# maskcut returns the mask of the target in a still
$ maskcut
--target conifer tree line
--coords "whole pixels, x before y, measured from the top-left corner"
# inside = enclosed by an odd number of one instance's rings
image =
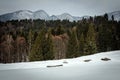
[[[116,50],[120,50],[120,21],[114,21],[114,16],[112,16],[112,20],[108,20],[108,15],[106,14],[103,16],[97,16],[86,19],[83,18],[82,20],[70,22],[69,20],[61,20],[63,21],[57,20],[54,21],[52,20],[47,21],[43,20],[20,20],[15,20],[4,22],[0,22],[0,63],[10,63],[19,62],[34,61],[49,60],[67,58],[72,58],[87,55],[94,54],[98,52],[102,52]]]

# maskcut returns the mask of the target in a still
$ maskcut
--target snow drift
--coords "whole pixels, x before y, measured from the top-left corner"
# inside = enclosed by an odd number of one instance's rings
[[[0,64],[0,80],[120,80],[120,51],[113,51],[109,52],[104,52],[92,55],[75,58],[71,59],[53,60],[47,61],[29,62],[18,63],[6,64]],[[47,68],[49,67],[46,67],[51,65],[63,65],[61,66],[57,67],[53,67]],[[104,61],[100,59],[104,58],[106,58],[104,57],[111,59],[108,61]],[[85,62],[84,60],[90,60],[89,62]]]

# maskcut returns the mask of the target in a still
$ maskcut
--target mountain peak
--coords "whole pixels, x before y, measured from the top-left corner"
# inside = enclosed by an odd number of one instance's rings
[[[73,16],[72,15],[68,13],[64,13],[60,15],[54,15],[50,16],[43,10],[38,10],[34,12],[33,12],[29,10],[18,10],[20,11],[16,11],[14,12],[1,15],[0,16],[0,21],[16,20],[27,19],[36,19],[51,20],[59,20],[57,19],[61,20],[65,20],[64,19],[71,21],[77,21],[82,19],[83,18],[88,18],[91,16],[85,16],[81,17]],[[108,17],[110,21],[111,19],[112,14],[114,16],[114,20],[115,20],[119,21],[120,19],[120,11],[116,11],[114,12],[108,13]]]
[[[43,10],[37,10],[39,11],[35,11],[33,15],[33,19],[40,19],[49,20],[49,15]]]
[[[52,15],[51,17],[50,15],[50,20],[58,20],[58,17],[54,15]]]
[[[47,13],[43,10],[38,10],[36,12],[35,10],[35,14],[37,12],[42,12]]]
[[[57,16],[60,20],[64,20],[64,19],[68,20],[73,21],[75,20],[73,16],[68,13],[64,13],[62,14]]]

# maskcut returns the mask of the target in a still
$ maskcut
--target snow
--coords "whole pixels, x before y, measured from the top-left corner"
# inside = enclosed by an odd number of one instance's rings
[[[62,20],[66,19],[72,21],[74,21],[75,20],[73,16],[67,13],[63,13],[63,14],[56,16],[61,20]]]
[[[1,15],[0,16],[0,21],[16,20],[29,19],[37,19],[50,20],[62,20],[66,19],[72,21],[77,21],[82,19],[84,17],[76,17],[71,15],[67,13],[64,13],[60,15],[54,15],[50,16],[43,10],[39,10],[34,12],[27,10],[21,10],[14,12]]]
[[[113,11],[115,12],[108,13],[108,19],[111,20],[112,20],[112,14],[114,16],[114,20],[119,21],[120,21],[120,11]]]
[[[31,19],[33,14],[33,12],[28,10],[21,10],[11,13],[5,14],[0,16],[0,21],[14,20],[18,20],[27,19]]]
[[[80,17],[76,16],[73,16],[68,13],[64,13],[60,15],[55,15],[49,16],[48,13],[47,13],[43,10],[39,10],[34,12],[27,10],[21,10],[14,12],[1,15],[0,16],[0,21],[14,20],[29,19],[36,19],[51,20],[59,20],[57,19],[62,20],[66,19],[70,21],[75,21],[82,20],[84,18],[88,19],[90,16],[84,16]],[[112,16],[113,15],[115,20],[119,21],[120,19],[120,11],[113,11],[115,12],[108,13],[108,17],[110,21]]]
[[[50,20],[58,20],[58,17],[54,15],[52,15],[51,17],[50,15]]]
[[[92,55],[86,56],[70,59],[52,60],[46,61],[28,62],[19,63],[5,64],[0,64],[0,80],[120,80],[120,51],[112,51],[110,52],[105,52],[99,53]],[[49,68],[45,66],[52,65],[59,65],[62,64],[63,66],[57,67],[53,67]],[[101,58],[105,58],[106,57],[112,59],[108,61],[102,61]],[[91,61],[89,62],[85,62],[83,61],[87,59],[91,59]],[[67,63],[62,63],[64,62],[69,62]]]
[[[33,13],[33,19],[42,19],[49,20],[49,15],[43,10],[39,10]]]

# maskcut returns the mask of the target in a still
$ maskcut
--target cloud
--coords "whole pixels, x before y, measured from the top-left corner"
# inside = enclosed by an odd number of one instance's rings
[[[76,16],[91,15],[97,15],[102,14],[106,12],[110,12],[120,10],[120,0],[0,0],[0,14],[11,12],[23,9],[27,9],[32,11],[36,11],[37,10],[42,9],[49,13],[50,15],[54,14],[56,15],[57,13],[57,15],[62,13],[67,12],[71,14]]]

